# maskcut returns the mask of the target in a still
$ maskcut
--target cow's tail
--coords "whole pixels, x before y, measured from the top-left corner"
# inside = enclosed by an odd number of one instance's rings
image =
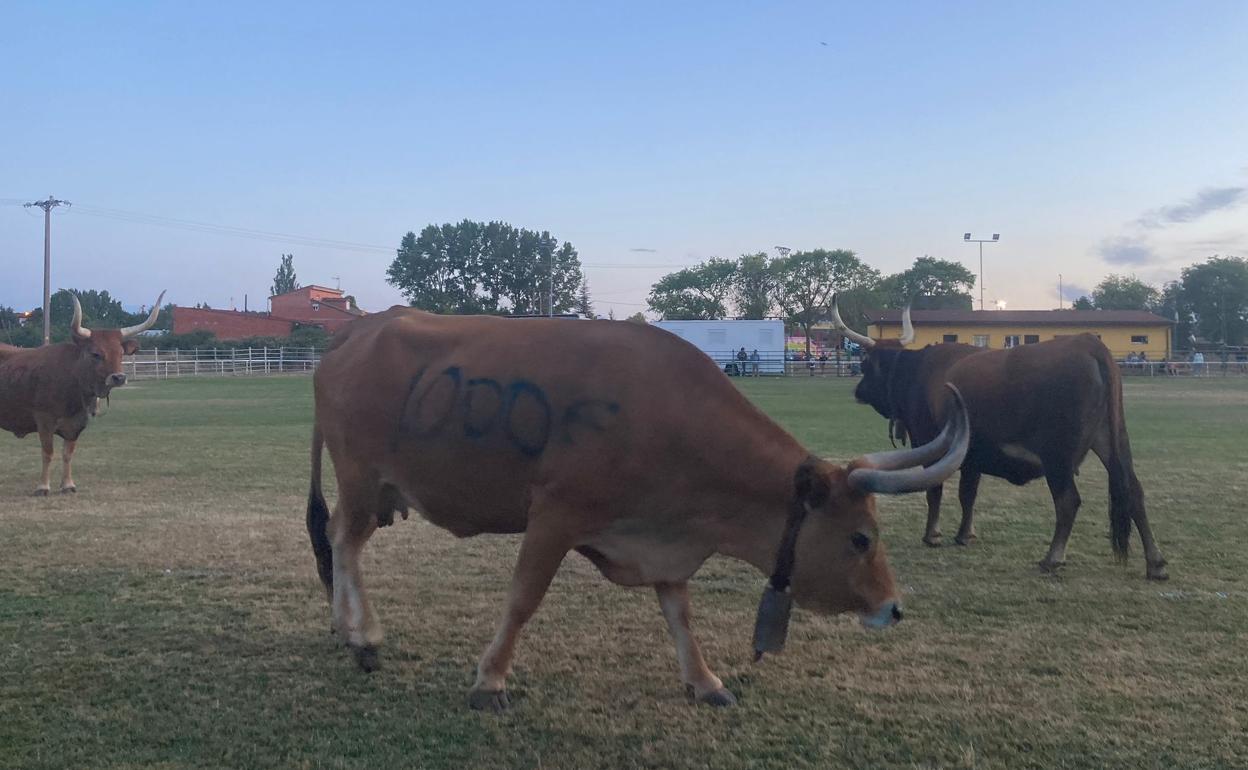
[[[1142,511],[1144,505],[1143,492],[1134,470],[1129,439],[1125,424],[1121,373],[1108,352],[1104,351],[1096,357],[1105,389],[1105,401],[1108,438],[1108,457],[1102,458],[1108,471],[1110,504],[1109,509],[1111,543],[1116,556],[1123,561],[1127,557],[1133,518],[1137,511]]]
[[[331,596],[333,587],[333,558],[332,549],[327,533],[329,513],[322,490],[322,461],[323,437],[319,426],[314,426],[311,445],[311,477],[306,516],[306,525],[316,560],[318,573],[323,584]]]

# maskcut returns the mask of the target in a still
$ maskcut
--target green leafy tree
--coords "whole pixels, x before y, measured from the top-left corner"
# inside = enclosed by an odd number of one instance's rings
[[[731,295],[741,318],[758,320],[770,316],[775,306],[774,299],[778,266],[778,261],[771,259],[764,251],[751,254],[744,254],[737,260],[735,273],[732,280]]]
[[[1158,307],[1161,301],[1161,294],[1156,288],[1132,276],[1123,276],[1110,274],[1093,289],[1091,300],[1095,308],[1101,310],[1152,310]]]
[[[484,265],[480,239],[481,224],[465,220],[458,224],[428,225],[417,235],[410,231],[402,238],[394,260],[387,271],[388,282],[397,287],[413,307],[442,314],[469,314],[498,311],[497,303],[482,288]]]
[[[653,285],[647,300],[650,310],[660,315],[666,320],[713,320],[725,318],[728,313],[726,302],[732,291],[736,272],[736,263],[728,259],[712,258],[703,263],[666,275]]]
[[[790,323],[800,327],[806,336],[806,354],[810,354],[810,329],[817,322],[826,317],[833,292],[854,292],[874,287],[879,281],[879,272],[862,263],[852,251],[841,249],[834,250],[816,249],[811,251],[793,252],[779,262],[774,299]]]
[[[625,319],[627,322],[631,322],[640,324],[644,325],[649,324],[643,313],[639,311]]]
[[[880,299],[885,307],[902,308],[909,302],[914,309],[953,309],[970,310],[973,306],[973,290],[976,276],[964,266],[958,263],[924,256],[916,259],[914,265],[907,270],[884,278],[880,286]]]
[[[1202,263],[1182,269],[1182,285],[1179,309],[1180,314],[1191,317],[1195,334],[1207,340],[1229,345],[1243,345],[1248,337],[1248,262],[1241,258],[1215,256]]]
[[[590,319],[598,318],[594,312],[587,280],[583,280],[581,286],[576,302],[575,311],[585,318]]]
[[[293,266],[293,254],[282,254],[280,263],[271,286],[270,295],[275,296],[293,291],[300,287]]]
[[[1081,296],[1072,302],[1072,309],[1077,310],[1092,310],[1096,309],[1094,302],[1090,296]]]

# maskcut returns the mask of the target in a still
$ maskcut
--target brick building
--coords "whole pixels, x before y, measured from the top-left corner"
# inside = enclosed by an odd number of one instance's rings
[[[331,333],[365,313],[352,306],[341,290],[317,286],[305,286],[293,291],[270,297],[270,312],[205,309],[174,306],[172,333],[181,334],[202,330],[210,331],[219,340],[232,340],[258,336],[269,337],[288,337],[294,329],[296,324],[320,327]]]

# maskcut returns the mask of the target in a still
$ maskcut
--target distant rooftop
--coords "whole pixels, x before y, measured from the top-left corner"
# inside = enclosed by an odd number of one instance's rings
[[[1078,310],[913,310],[910,315],[915,326],[930,324],[961,325],[1016,325],[1025,326],[1048,325],[1075,326],[1154,325],[1171,325],[1173,321],[1148,311]],[[869,324],[900,326],[902,310],[868,310],[863,313]]]

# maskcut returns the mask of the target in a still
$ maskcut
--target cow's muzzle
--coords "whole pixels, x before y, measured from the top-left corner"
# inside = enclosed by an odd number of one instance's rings
[[[125,385],[128,377],[123,373],[115,373],[108,376],[106,383],[109,388],[119,387]]]
[[[874,613],[860,613],[860,620],[864,627],[871,629],[882,629],[887,628],[900,622],[904,615],[900,602],[896,600],[885,601]]]

